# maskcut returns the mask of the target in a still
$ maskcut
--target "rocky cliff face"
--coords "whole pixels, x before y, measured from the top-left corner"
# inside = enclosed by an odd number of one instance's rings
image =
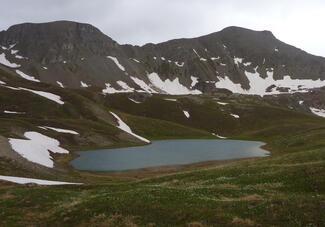
[[[230,27],[212,34],[192,39],[179,39],[157,44],[148,44],[141,47],[129,45],[120,45],[96,28],[88,24],[64,21],[50,23],[36,24],[29,23],[11,26],[7,31],[0,32],[0,62],[3,67],[8,67],[26,78],[32,77],[38,80],[60,86],[76,88],[94,86],[102,88],[105,93],[128,92],[137,91],[141,92],[179,94],[196,94],[208,92],[221,92],[227,90],[237,93],[265,95],[286,92],[306,91],[310,88],[325,86],[325,58],[314,56],[294,47],[277,40],[270,31],[254,31],[237,27]]]

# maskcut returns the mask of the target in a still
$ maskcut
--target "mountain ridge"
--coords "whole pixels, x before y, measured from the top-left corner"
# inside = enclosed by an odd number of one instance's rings
[[[45,23],[25,23],[11,26],[8,30],[0,32],[0,52],[5,60],[12,61],[21,66],[19,70],[43,82],[75,88],[83,88],[91,86],[100,87],[107,93],[130,92],[147,92],[152,88],[151,92],[173,94],[192,94],[218,92],[223,89],[236,93],[264,95],[288,92],[304,92],[312,88],[325,86],[325,58],[311,55],[304,51],[278,40],[271,31],[258,31],[232,26],[210,34],[193,38],[176,39],[156,44],[146,44],[142,46],[135,46],[128,44],[121,45],[95,27],[89,24],[67,21],[57,21]],[[258,88],[262,83],[264,88]]]

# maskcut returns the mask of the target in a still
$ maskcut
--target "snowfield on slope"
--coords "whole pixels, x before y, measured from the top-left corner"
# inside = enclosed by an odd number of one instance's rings
[[[73,183],[67,182],[53,181],[45,180],[30,178],[21,177],[7,176],[0,175],[0,180],[5,181],[6,181],[18,184],[33,184],[50,186],[61,185],[80,185],[83,183]]]
[[[40,82],[41,81],[32,76],[26,74],[19,70],[16,70],[16,73],[23,78],[30,81],[36,82]]]
[[[116,119],[118,124],[117,127],[122,130],[135,137],[144,142],[149,143],[151,142],[145,138],[138,135],[132,132],[131,128],[124,122],[122,120],[118,115],[112,112],[110,112],[115,118]]]
[[[306,79],[293,79],[288,75],[284,76],[283,79],[277,80],[274,79],[273,76],[274,73],[272,68],[268,68],[267,73],[267,77],[263,79],[260,75],[257,70],[258,66],[253,70],[256,72],[252,73],[245,70],[245,75],[246,75],[250,85],[250,89],[246,90],[242,88],[241,84],[236,84],[227,76],[223,78],[223,77],[218,76],[219,81],[215,83],[216,88],[222,88],[227,89],[235,93],[243,94],[264,96],[265,95],[273,95],[285,93],[307,92],[309,88],[310,89],[315,88],[319,88],[325,86],[325,81],[319,80],[321,79],[316,80]],[[290,90],[287,92],[282,92],[275,89],[277,88],[287,88]],[[267,89],[273,85],[277,86],[268,92]]]
[[[50,153],[67,154],[69,153],[69,151],[60,147],[60,142],[57,140],[49,137],[37,132],[30,131],[23,134],[28,139],[23,139],[9,138],[9,142],[13,150],[29,161],[35,163],[51,168],[53,168],[54,164],[53,159]]]
[[[27,114],[24,112],[19,112],[6,110],[4,111],[3,112],[3,113],[8,114]]]
[[[116,57],[111,56],[107,56],[107,58],[111,59],[118,67],[120,70],[125,72],[125,67],[121,65]]]
[[[154,72],[150,74],[149,73],[148,77],[153,86],[157,87],[159,89],[167,94],[173,95],[177,95],[196,94],[202,94],[202,92],[198,90],[193,90],[189,89],[183,85],[179,83],[179,78],[176,78],[173,80],[166,79],[165,81],[162,80],[157,73]]]
[[[325,119],[325,110],[324,109],[320,109],[312,107],[310,107],[311,112],[316,115],[322,117],[324,117]]]
[[[15,63],[12,63],[8,60],[7,59],[4,53],[0,54],[0,64],[4,65],[11,68],[18,68],[21,66]]]
[[[64,133],[76,135],[79,135],[79,133],[75,131],[71,130],[58,128],[46,126],[39,126],[39,128],[41,128],[45,130],[49,130],[48,129],[61,133]]]
[[[2,84],[2,88],[3,87],[13,90],[18,91],[22,90],[23,91],[27,91],[38,95],[50,100],[59,104],[62,105],[65,103],[62,101],[60,96],[47,92],[34,90],[20,87],[16,88],[15,87],[7,86]]]
[[[186,117],[186,118],[190,118],[190,115],[188,111],[183,110],[183,112]]]

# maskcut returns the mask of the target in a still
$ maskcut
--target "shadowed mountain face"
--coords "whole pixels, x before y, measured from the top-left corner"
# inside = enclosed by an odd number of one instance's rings
[[[6,67],[16,72],[42,81],[60,86],[76,88],[94,86],[104,89],[104,93],[130,92],[134,91],[155,93],[182,94],[193,94],[224,91],[226,89],[236,93],[265,95],[286,92],[305,91],[310,88],[325,86],[325,58],[314,56],[294,47],[277,40],[270,31],[254,31],[237,27],[229,27],[219,32],[192,39],[179,39],[157,44],[148,44],[141,47],[129,45],[120,45],[116,42],[91,25],[65,21],[49,23],[37,24],[29,23],[11,26],[7,31],[0,32],[0,67]]]

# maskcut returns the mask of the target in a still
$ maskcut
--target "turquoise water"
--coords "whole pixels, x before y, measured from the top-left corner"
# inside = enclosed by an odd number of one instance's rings
[[[267,151],[262,149],[261,147],[265,143],[253,141],[227,140],[166,140],[162,141],[154,141],[149,145],[137,147],[132,147],[112,149],[90,150],[91,151],[78,152],[80,156],[72,161],[71,163],[74,168],[79,170],[98,171],[122,171],[164,166],[177,165],[183,165],[208,161],[225,160],[255,157],[265,157],[271,154]]]

